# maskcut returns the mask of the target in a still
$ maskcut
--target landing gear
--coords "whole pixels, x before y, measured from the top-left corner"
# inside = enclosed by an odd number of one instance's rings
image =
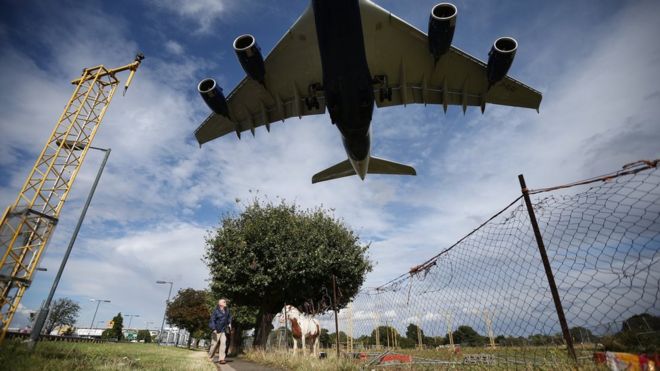
[[[304,99],[307,110],[320,109],[320,104],[316,95],[318,91],[322,91],[323,89],[320,83],[309,84],[308,91],[308,96]]]
[[[382,102],[385,100],[392,101],[392,89],[389,85],[387,75],[375,75],[373,81],[373,83],[378,85],[378,93],[379,101]]]

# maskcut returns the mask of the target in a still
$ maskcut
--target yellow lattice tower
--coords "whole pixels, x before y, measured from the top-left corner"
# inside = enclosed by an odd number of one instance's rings
[[[9,206],[3,214],[0,226],[0,249],[2,256],[0,263],[0,321],[2,328],[0,339],[1,344],[26,289],[30,286],[33,273],[58,221],[61,210],[119,83],[115,75],[119,72],[130,71],[125,87],[124,92],[128,89],[134,75],[144,56],[138,53],[133,63],[114,69],[108,69],[101,65],[83,70],[82,76],[71,82],[76,86],[72,95],[29,175],[13,205]]]

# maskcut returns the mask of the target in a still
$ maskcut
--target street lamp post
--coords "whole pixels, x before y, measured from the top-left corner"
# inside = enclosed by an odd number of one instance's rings
[[[127,329],[130,329],[131,327],[132,319],[135,317],[140,317],[140,315],[136,314],[125,314],[124,317],[130,317],[129,319],[129,323]]]
[[[164,281],[160,280],[155,282],[158,284],[168,284],[170,285],[169,289],[168,296],[166,303],[166,309],[170,299],[173,285],[173,282],[169,281]],[[163,333],[165,320],[166,316],[166,311],[165,309],[164,313],[160,331],[159,336],[159,340],[158,344],[160,345],[162,341],[162,337]]]
[[[97,303],[96,309],[90,326],[92,330],[93,328],[94,330],[95,318],[96,317],[100,304],[103,302],[109,303],[112,301],[105,299],[90,299],[90,302],[92,302],[96,301]]]
[[[105,154],[101,164],[80,215],[73,233],[61,262],[60,266],[47,298],[37,315],[28,345],[31,350],[35,348],[49,312],[52,299],[56,290],[65,267],[87,211],[96,189],[111,151],[111,149],[106,149],[90,146],[89,149],[99,150],[105,152]],[[64,142],[64,145],[75,146]],[[83,146],[78,149],[83,149]]]

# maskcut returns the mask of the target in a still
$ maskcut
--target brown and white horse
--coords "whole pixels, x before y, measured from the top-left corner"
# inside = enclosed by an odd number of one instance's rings
[[[301,341],[303,355],[306,351],[306,339],[311,341],[312,347],[312,353],[315,357],[319,350],[319,345],[320,325],[319,321],[307,315],[302,313],[296,308],[290,305],[286,305],[282,313],[282,320],[283,322],[285,313],[287,318],[290,321],[293,338],[293,352],[296,353],[297,349],[297,340]]]

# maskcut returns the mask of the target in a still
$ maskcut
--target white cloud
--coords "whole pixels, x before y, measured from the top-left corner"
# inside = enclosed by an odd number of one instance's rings
[[[184,0],[164,1],[150,0],[149,2],[154,6],[174,14],[188,21],[191,21],[197,24],[197,32],[204,33],[210,32],[213,26],[214,22],[219,21],[220,18],[227,9],[227,0]]]
[[[179,43],[173,40],[168,40],[165,44],[165,49],[171,53],[175,55],[179,55],[183,54],[184,50],[183,46]]]

